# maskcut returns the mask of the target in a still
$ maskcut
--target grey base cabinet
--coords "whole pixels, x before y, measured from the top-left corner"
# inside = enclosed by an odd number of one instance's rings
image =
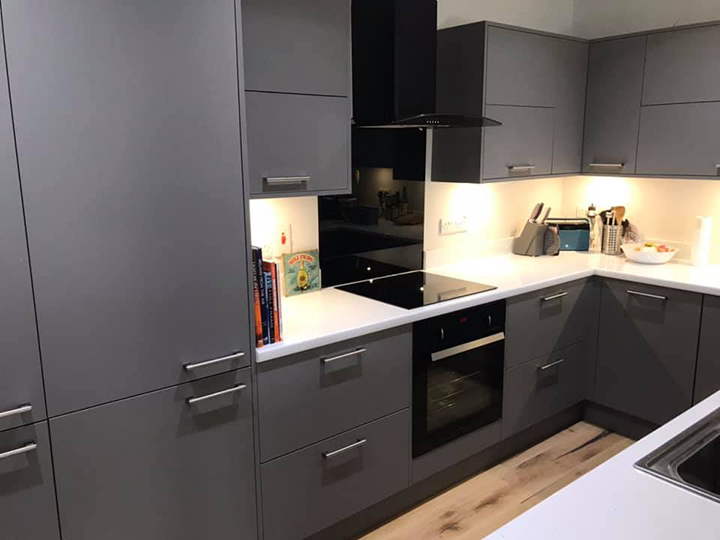
[[[720,297],[705,296],[704,301],[700,341],[698,352],[696,380],[694,399],[694,404],[699,402],[720,390]]]
[[[604,280],[602,294],[596,375],[595,402],[657,424],[665,423],[692,405],[698,340],[701,316],[702,296],[698,294],[615,280]]]
[[[7,431],[0,433],[0,536],[7,540],[60,540],[50,444],[47,422],[41,422],[36,424]]]
[[[102,539],[107,540],[196,540],[200,538],[251,540],[256,538],[256,510],[250,369],[244,369],[52,419],[50,423],[61,525],[64,540]]]

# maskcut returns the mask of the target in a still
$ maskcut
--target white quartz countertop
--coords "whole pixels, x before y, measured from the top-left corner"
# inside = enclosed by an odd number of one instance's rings
[[[487,540],[609,540],[717,540],[720,536],[720,504],[694,494],[634,468],[636,462],[715,410],[720,407],[720,396],[719,392],[641,440],[489,536]]]
[[[456,299],[412,310],[407,310],[334,289],[327,289],[309,294],[282,299],[284,341],[257,350],[256,362],[263,362],[291,354],[402,325],[465,308],[483,304],[594,275],[614,278],[720,296],[720,265],[697,267],[680,264],[669,264],[658,266],[639,265],[620,257],[613,257],[592,253],[562,252],[559,256],[534,258],[511,255],[501,255],[472,259],[458,264],[429,268],[430,272],[496,286],[496,290]]]

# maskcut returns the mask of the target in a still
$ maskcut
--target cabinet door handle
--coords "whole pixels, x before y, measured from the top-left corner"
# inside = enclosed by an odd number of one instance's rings
[[[245,356],[245,352],[239,352],[230,355],[206,361],[197,363],[193,363],[184,365],[184,369],[187,371],[192,371],[196,369],[208,367],[219,363],[228,362],[241,358]]]
[[[26,413],[32,411],[32,406],[29,404],[27,404],[11,410],[0,412],[0,419],[2,419]]]
[[[264,179],[269,186],[283,186],[296,185],[307,184],[311,180],[311,176],[289,176],[287,177],[265,177]]]
[[[589,167],[594,168],[616,168],[620,169],[624,167],[626,165],[623,163],[591,163],[590,162]]]
[[[359,348],[359,349],[332,357],[327,358],[323,358],[322,361],[325,364],[333,362],[337,360],[359,355],[366,352],[366,348]]]
[[[0,453],[0,460],[27,453],[37,450],[37,443],[31,442],[22,447],[2,453]]]
[[[560,359],[556,361],[546,365],[538,367],[538,371],[544,371],[551,368],[561,364],[565,362],[565,359]]]
[[[545,302],[551,301],[557,299],[567,296],[568,296],[569,293],[564,291],[560,293],[546,297],[545,296],[542,300]]]
[[[229,394],[241,391],[247,387],[245,384],[240,384],[231,388],[210,394],[202,396],[189,398],[186,401],[188,405],[192,405],[200,402],[212,399],[223,396]]]
[[[528,171],[533,170],[537,167],[533,165],[511,165],[507,167],[511,172]]]
[[[640,292],[632,290],[626,290],[626,293],[630,295],[643,297],[648,298],[655,299],[663,301],[667,301],[668,297],[664,296],[647,293]]]
[[[334,451],[328,452],[324,452],[323,455],[324,458],[329,459],[337,456],[364,445],[367,443],[367,439],[361,439],[347,446]]]

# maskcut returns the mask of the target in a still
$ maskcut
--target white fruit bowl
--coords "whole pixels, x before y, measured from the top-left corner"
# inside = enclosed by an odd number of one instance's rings
[[[672,260],[679,251],[677,248],[669,247],[669,252],[659,252],[652,248],[648,250],[637,251],[638,248],[643,248],[644,244],[624,244],[620,247],[628,259],[634,262],[642,264],[653,264],[655,265],[667,263]]]

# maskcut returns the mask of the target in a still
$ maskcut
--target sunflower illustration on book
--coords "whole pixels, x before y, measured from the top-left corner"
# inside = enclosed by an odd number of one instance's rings
[[[318,250],[310,250],[283,255],[284,279],[284,291],[286,296],[291,296],[321,289],[321,284],[319,262],[319,254]]]

